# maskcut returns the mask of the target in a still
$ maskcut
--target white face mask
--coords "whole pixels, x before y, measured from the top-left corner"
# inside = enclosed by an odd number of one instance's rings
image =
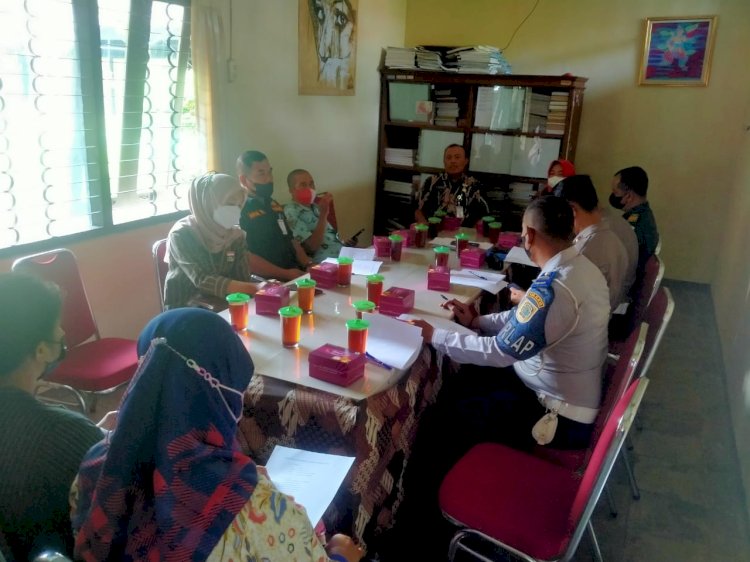
[[[549,177],[547,182],[549,186],[553,188],[557,186],[557,184],[561,182],[564,178],[565,177],[559,176],[552,176],[550,177]]]
[[[221,206],[215,209],[213,213],[213,218],[215,222],[227,229],[229,229],[239,224],[241,211],[240,211],[239,207],[232,205],[224,205],[226,206]]]

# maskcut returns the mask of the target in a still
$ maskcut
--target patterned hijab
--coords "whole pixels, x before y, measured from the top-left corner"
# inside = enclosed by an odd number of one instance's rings
[[[213,217],[215,209],[224,205],[233,197],[244,191],[237,179],[229,175],[209,173],[197,178],[193,181],[189,190],[189,206],[192,214],[181,221],[193,231],[195,235],[211,253],[217,253],[228,247],[239,238],[243,237],[244,233],[238,226],[228,229],[216,222]]]
[[[242,393],[248,385],[254,369],[252,361],[242,343],[225,320],[210,311],[183,307],[163,313],[147,324],[138,341],[138,352],[142,362],[121,403],[116,428],[109,436],[89,450],[82,463],[78,477],[78,501],[72,515],[73,527],[76,532],[75,557],[86,561],[118,560],[171,561],[205,560],[251,495],[257,482],[256,466],[251,459],[242,453],[236,440],[237,423],[242,411]]]

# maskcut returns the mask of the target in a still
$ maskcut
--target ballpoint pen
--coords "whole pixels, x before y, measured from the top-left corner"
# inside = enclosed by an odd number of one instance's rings
[[[487,278],[474,272],[470,270],[468,272],[478,278],[484,280],[488,280]]]
[[[392,370],[395,368],[377,359],[369,353],[366,352],[365,355],[366,359],[370,362],[387,370]]]
[[[441,297],[446,301],[452,300],[450,299],[446,296],[447,295],[442,294],[440,294]]]

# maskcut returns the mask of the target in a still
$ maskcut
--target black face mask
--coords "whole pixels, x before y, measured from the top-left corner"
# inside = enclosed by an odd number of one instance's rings
[[[615,208],[620,210],[624,208],[624,204],[622,200],[624,196],[618,196],[614,194],[616,193],[611,193],[609,198],[609,202],[611,206]]]
[[[60,351],[57,358],[51,362],[47,364],[44,370],[40,376],[39,375],[39,380],[44,379],[65,359],[68,350],[67,346],[64,336],[58,341],[51,341],[47,343],[58,344],[60,345]]]
[[[270,198],[273,192],[274,187],[273,183],[268,183],[266,184],[255,184],[255,192],[257,197],[264,198]]]

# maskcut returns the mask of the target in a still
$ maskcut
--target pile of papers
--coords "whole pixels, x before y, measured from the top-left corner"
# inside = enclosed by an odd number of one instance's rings
[[[385,162],[388,164],[408,166],[414,166],[414,162],[415,150],[411,149],[389,148],[385,148]]]
[[[480,288],[493,294],[496,294],[508,284],[505,280],[505,275],[487,270],[467,269],[461,269],[459,270],[451,270],[450,277],[451,284],[455,284]]]
[[[419,327],[382,314],[363,313],[363,318],[369,322],[367,342],[367,353],[383,365],[394,369],[403,370],[409,368],[416,359],[423,346],[422,331]]]
[[[460,73],[501,74],[511,74],[511,67],[498,48],[490,46],[480,46],[470,47],[461,47],[447,51],[444,60],[445,66]]]
[[[416,69],[415,58],[418,50],[411,48],[387,47],[386,51],[385,64],[386,67],[391,68]]]
[[[443,70],[442,60],[439,52],[430,50],[423,47],[416,47],[416,55],[417,65],[420,69],[427,70],[439,71]]]

